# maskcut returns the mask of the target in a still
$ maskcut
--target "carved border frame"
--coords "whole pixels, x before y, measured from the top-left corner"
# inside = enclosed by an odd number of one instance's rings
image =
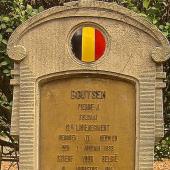
[[[140,117],[139,112],[139,81],[135,78],[129,76],[123,75],[116,73],[109,72],[105,71],[98,71],[86,70],[88,71],[82,70],[77,70],[73,71],[68,71],[57,73],[52,74],[44,76],[38,78],[36,82],[36,100],[35,98],[36,103],[35,122],[36,126],[35,129],[36,133],[35,137],[36,141],[36,151],[33,153],[36,153],[35,158],[35,170],[39,170],[39,138],[40,140],[39,134],[40,128],[39,130],[40,120],[40,85],[46,82],[53,80],[58,80],[67,78],[84,77],[88,75],[90,77],[100,77],[104,79],[106,78],[111,79],[118,79],[123,81],[130,82],[135,85],[134,86],[136,91],[136,114],[136,128],[135,126],[136,131],[135,135],[136,139],[135,141],[136,145],[134,149],[135,149],[135,170],[138,170],[139,166],[139,150],[140,132],[139,125],[138,127]]]

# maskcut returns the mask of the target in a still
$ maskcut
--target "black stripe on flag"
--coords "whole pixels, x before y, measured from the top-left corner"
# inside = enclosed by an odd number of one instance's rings
[[[76,57],[80,60],[81,60],[82,56],[82,29],[78,29],[80,30],[77,30],[73,36],[71,41],[72,47],[73,52]]]

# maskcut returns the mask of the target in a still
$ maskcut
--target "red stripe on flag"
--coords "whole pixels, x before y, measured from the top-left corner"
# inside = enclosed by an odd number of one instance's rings
[[[99,30],[95,29],[95,60],[98,60],[104,53],[106,45],[105,39],[101,32]]]

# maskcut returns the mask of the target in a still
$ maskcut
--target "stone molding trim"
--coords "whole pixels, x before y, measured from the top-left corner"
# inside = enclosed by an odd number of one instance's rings
[[[10,58],[17,62],[19,62],[25,58],[26,56],[26,51],[25,47],[20,45],[15,45],[17,46],[13,46],[8,52],[8,56],[9,54]]]
[[[170,47],[168,46],[163,47],[165,48],[156,47],[152,52],[152,59],[157,63],[162,63],[169,59],[170,57]]]
[[[162,136],[164,136],[164,123],[163,119],[164,121],[163,112],[163,94],[162,89],[166,87],[166,82],[165,84],[164,79],[166,78],[166,74],[167,73],[163,72],[163,67],[162,65],[158,65],[156,68],[156,81],[155,98],[155,137],[156,141],[159,141]]]
[[[153,170],[154,152],[155,131],[155,101],[153,100],[155,97],[155,74],[156,70],[154,68],[151,70],[149,70],[145,72],[141,73],[140,78],[140,90],[139,94],[140,98],[140,131],[140,137],[139,160],[139,164],[140,170],[145,169],[149,170]]]
[[[20,67],[20,97],[19,116],[19,135],[20,143],[19,141],[20,155],[20,163],[19,165],[20,169],[25,170],[34,170],[35,158],[34,159],[35,152],[34,154],[35,142],[35,126],[36,128],[35,121],[35,82],[36,80],[32,74],[27,66],[21,64]]]
[[[11,135],[18,136],[19,134],[19,110],[20,94],[20,70],[19,65],[15,63],[14,66],[14,70],[11,70],[11,75],[15,76],[14,77],[14,79],[11,79],[10,84],[14,86],[13,91],[13,105],[12,110],[11,127],[11,132],[10,130]]]

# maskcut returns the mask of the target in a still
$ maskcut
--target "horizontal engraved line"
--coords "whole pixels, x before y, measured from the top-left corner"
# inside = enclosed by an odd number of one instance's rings
[[[152,87],[145,86],[147,87],[143,86],[140,86],[140,94],[143,93],[149,93],[153,95],[155,95],[155,89]]]
[[[161,121],[155,121],[155,127],[158,128],[163,128],[164,126],[163,127],[164,121],[163,120]],[[157,125],[158,124],[160,125]]]
[[[30,69],[23,68],[21,69],[20,70],[20,76],[23,75],[21,76],[26,75],[32,75],[32,73],[28,70]]]
[[[27,164],[26,159],[24,162],[21,158],[20,161],[20,165],[18,166],[22,169],[27,170],[33,170],[33,162],[28,161],[28,162]],[[23,162],[23,163],[22,164],[22,162]],[[31,165],[30,166],[30,164],[31,164]]]
[[[163,79],[167,78],[166,77],[166,72],[156,72],[156,78]]]
[[[152,91],[141,91],[140,94],[141,97],[145,96],[143,97],[147,96],[150,97],[154,97],[155,96],[154,91],[150,92]]]
[[[140,82],[140,87],[143,88],[147,88],[155,90],[155,83],[145,82]]]
[[[144,152],[144,150],[146,147],[150,147],[150,151],[152,149],[153,151],[153,148],[154,144],[150,145],[146,144],[147,145],[140,145],[139,152]]]
[[[24,160],[26,161],[22,160],[22,158],[20,158],[20,163],[19,167],[22,169],[27,170],[33,170],[33,161],[28,161]],[[22,165],[23,165],[23,166],[22,167]]]
[[[153,149],[154,143],[152,144],[148,145],[150,144],[140,144],[140,148],[139,149],[141,153],[146,147],[151,147],[149,148]]]
[[[22,137],[22,140],[19,141],[23,144],[27,144],[26,143],[28,144],[33,143],[34,139],[35,138],[29,139],[28,139],[25,137],[26,138]],[[31,144],[30,146],[32,147]],[[21,138],[20,137],[20,139],[21,139]],[[20,146],[21,148],[21,145]],[[23,147],[23,146],[22,145],[22,147]]]
[[[164,135],[164,131],[160,131],[162,132],[157,132],[155,136],[156,137],[162,138]]]
[[[30,81],[35,81],[36,79],[33,75],[27,74],[21,74],[20,79],[21,82]]]
[[[155,126],[154,126],[150,124],[147,124],[139,127],[141,131],[142,130],[149,130],[147,129],[154,131]],[[148,129],[144,127],[144,126],[148,126]]]
[[[20,103],[21,101],[22,100],[31,100],[31,102],[34,98],[34,96],[22,96],[20,99]]]
[[[21,88],[20,92],[28,91],[29,90],[33,90],[35,86],[25,86],[27,87],[23,87],[23,91]]]
[[[141,114],[154,114],[154,111],[150,109],[146,110],[148,109],[143,109],[143,107],[140,111]]]
[[[148,123],[144,123],[140,124],[140,127],[147,126],[153,128],[155,127],[155,122],[151,121],[153,122]]]
[[[142,126],[140,126],[140,130],[152,130],[153,132],[154,128],[155,127],[151,126],[145,127],[146,125]]]
[[[149,99],[145,100],[147,99],[143,100],[144,99],[140,100],[140,105],[150,106],[154,106],[153,105],[155,102],[155,100],[147,100]]]
[[[23,152],[22,156],[25,157],[31,157],[32,159],[32,155],[35,153],[28,151],[30,152],[23,151]],[[20,152],[21,154],[21,151]]]
[[[34,125],[34,121],[33,120],[35,119],[31,119],[24,121],[24,119],[20,120],[19,121],[20,124],[24,123],[25,124],[29,124],[30,127],[33,127]]]
[[[156,129],[155,137],[163,137],[164,135],[164,130],[162,129],[163,130],[159,129],[157,131]]]
[[[24,72],[22,71],[20,75],[20,78],[23,79],[35,78],[35,77],[32,73],[28,72]]]
[[[21,118],[19,119],[25,119],[25,118],[29,119],[30,117],[32,119],[36,116],[33,114],[31,115],[22,115],[18,116]]]
[[[161,125],[159,126],[155,126],[157,131],[161,130],[162,131],[164,127],[162,123],[162,127]]]
[[[20,97],[23,96],[32,95],[36,92],[33,90],[24,90],[26,91],[22,91],[20,95]]]
[[[147,101],[151,102],[155,102],[155,95],[154,94],[152,95],[142,96],[141,94],[140,98],[141,102],[149,102]]]
[[[140,100],[140,104],[145,105],[151,106],[155,105],[155,100],[141,99]]]
[[[156,108],[158,109],[163,108],[162,103],[158,104],[156,101]]]
[[[20,79],[20,82],[23,83],[30,83],[28,82],[32,83],[30,82],[35,82],[36,79],[34,78],[27,78],[23,79],[24,78]]]
[[[20,167],[20,169],[23,169],[23,170],[33,170],[34,169],[33,164],[35,162],[29,160],[28,162],[27,159],[24,158],[22,159],[21,157],[19,162],[20,162],[19,167]],[[23,163],[21,164],[21,162]],[[23,160],[24,159],[24,160]],[[22,166],[23,165],[23,166]]]
[[[25,110],[27,109],[23,110],[20,109],[20,113],[19,117],[22,118],[30,118],[28,117],[32,118],[35,117],[34,111],[32,110]]]
[[[28,70],[30,69],[21,69],[20,72],[20,76],[29,75],[33,76],[32,73]]]
[[[153,128],[155,126],[155,122],[153,121],[154,119],[152,117],[152,120],[147,120],[151,118],[146,116],[140,119],[142,120],[141,121],[146,123],[142,123],[141,126],[146,125],[150,125],[151,126],[152,124]]]
[[[31,121],[26,120],[24,121],[24,119],[21,120],[19,120],[19,123],[21,128],[21,131],[23,129],[26,130],[26,128],[28,128],[28,131],[31,128],[33,129],[34,126],[34,122],[32,120]],[[28,127],[29,124],[29,127]],[[22,120],[23,120],[23,121]]]
[[[33,135],[25,135],[24,133],[24,138],[25,136],[26,140],[33,140],[34,136],[33,138]]]
[[[140,112],[142,114],[154,114],[154,110],[155,112],[154,108],[150,108],[146,107],[148,108],[142,107],[139,108],[141,109]]]
[[[146,138],[155,137],[155,136],[154,132],[150,132],[150,133],[145,134],[147,133],[142,133],[140,134],[140,138]]]
[[[33,144],[31,145],[29,144],[28,146],[28,143],[24,143],[19,145],[20,147],[20,148],[24,149],[28,149],[32,150],[33,148]]]
[[[26,112],[24,111],[30,112],[34,110],[34,108],[32,107],[28,107],[24,106],[26,107],[20,107],[20,111]]]
[[[149,105],[145,104],[147,105],[143,104],[140,106],[140,111],[144,111],[148,110],[150,113],[151,109],[153,111],[155,111],[155,108],[151,105]]]
[[[30,103],[28,106],[28,103],[22,103],[22,105],[20,105],[20,109],[26,109],[31,108],[29,109],[34,109],[34,105],[30,105]],[[34,104],[34,103],[33,102],[33,104]]]
[[[162,94],[160,95],[156,94],[156,100],[162,100]]]
[[[23,151],[29,152],[27,151],[35,153],[34,152],[34,148],[30,148],[34,145],[32,145],[29,149],[26,145],[26,147],[21,147],[20,149],[21,153]]]
[[[163,110],[163,106],[161,105],[157,105],[156,103],[156,107],[155,110],[157,113]]]
[[[154,133],[155,129],[154,130],[152,129],[147,130],[149,129],[140,129],[140,133],[142,134],[149,135]]]
[[[25,70],[21,70],[20,73],[20,77],[23,77],[24,78],[26,74],[28,77],[34,77],[34,75],[28,70],[23,71]]]
[[[154,134],[151,134],[151,136],[145,137],[140,137],[139,140],[141,144],[148,144],[148,146],[152,146],[153,147],[152,143],[153,145],[154,141],[154,138],[155,140]]]
[[[35,129],[34,126],[30,126],[29,130],[27,127],[29,126],[27,125],[28,126],[24,126],[20,125],[20,132],[26,131],[27,134],[27,132],[31,133],[31,131],[33,131]],[[24,137],[24,133],[20,133],[23,135]],[[21,129],[22,129],[22,130],[21,131]]]
[[[22,86],[28,86],[32,87],[36,85],[35,84],[34,82],[30,82],[20,81],[20,85],[23,85],[21,86],[20,87],[21,91],[24,87]]]
[[[34,133],[32,132],[25,132],[24,130],[20,130],[20,133],[24,133],[24,134],[32,136],[30,135],[32,135],[33,138]]]
[[[140,99],[143,100],[151,100],[152,102],[154,95],[153,96],[147,95],[140,95]]]
[[[33,90],[33,88],[29,90],[28,91],[25,87],[25,89],[20,91],[20,93],[19,97],[22,96],[29,94],[31,94],[31,95],[35,93]]]
[[[153,82],[155,80],[156,74],[154,73],[155,74],[151,74],[147,73],[149,74],[145,73],[147,74],[143,73],[140,75],[140,80],[148,79],[149,77]],[[155,72],[154,70],[153,72]]]
[[[34,152],[33,150],[35,149],[31,148],[26,148],[28,147],[24,148],[22,148],[21,146],[20,151],[27,151],[35,153]]]
[[[153,137],[148,138],[150,137],[141,137],[140,140],[140,147],[147,147],[145,146],[150,147],[148,146],[152,147],[153,147],[155,143],[151,141],[154,141],[155,141],[155,135],[153,135]],[[146,140],[149,139],[150,141],[148,142],[144,141]],[[143,143],[142,141],[143,139]]]
[[[148,152],[150,151],[144,151],[140,153],[140,156],[153,156],[153,152],[152,154],[153,151]]]
[[[151,170],[153,170],[153,163],[154,162],[152,158],[149,157],[151,156],[147,157],[145,157],[147,156],[143,157],[143,162],[142,160],[142,156],[140,159],[139,157],[140,163],[140,167],[143,166],[144,166],[148,166],[146,167],[149,168],[149,167],[152,168]],[[143,170],[143,169],[143,167],[142,168],[142,169],[140,168],[140,169]],[[148,170],[150,169],[146,169]],[[149,165],[150,165],[151,166],[149,166]]]
[[[35,96],[29,93],[23,94],[25,93],[21,93],[20,98],[21,99],[27,98],[26,99],[28,98],[33,99],[34,97]],[[33,94],[34,94],[34,93],[33,92]]]
[[[139,123],[141,124],[145,124],[146,122],[150,123],[148,122],[153,123],[154,123],[154,121],[155,115],[153,114],[151,115],[147,114],[144,114],[140,115],[141,122]],[[149,118],[149,119],[148,120],[148,118]]]
[[[140,79],[140,83],[148,83],[155,84],[154,80],[156,79],[144,78],[146,79]]]
[[[29,70],[29,67],[25,65],[21,65],[20,67],[20,71],[21,69],[25,69]]]
[[[31,126],[30,129],[26,129],[25,127],[21,127],[20,129],[20,133],[19,131],[20,135],[22,135],[23,138],[24,136],[24,134],[31,133],[32,133],[33,130],[34,129],[36,129]],[[25,133],[22,132],[26,131],[25,132]],[[32,130],[30,130],[31,128]],[[22,130],[21,131],[21,129],[22,129]]]
[[[157,114],[155,115],[156,121],[163,121],[163,115],[162,114],[160,115]]]
[[[21,108],[20,111],[20,117],[29,117],[30,114],[30,117],[34,117],[35,113],[34,115],[33,109],[32,111],[26,110],[28,111],[24,110],[23,112],[23,109],[21,113]],[[28,116],[28,114],[29,114],[29,115]]]
[[[146,130],[150,130],[154,131],[154,129],[155,127],[151,125],[144,125],[142,126],[140,126],[140,130],[144,130],[142,131]],[[144,127],[144,126],[148,126],[148,128]]]
[[[21,69],[20,72],[20,76],[24,77],[24,75],[28,75],[33,77],[34,75],[27,69]]]
[[[144,156],[146,157],[142,159],[143,158],[139,158],[139,162],[141,162],[139,164],[140,170],[149,170],[153,170],[153,159],[151,159],[149,155],[149,157]],[[150,158],[150,159],[149,160],[149,158]],[[143,161],[142,162],[142,160],[143,160]],[[147,169],[145,169],[145,168],[146,168]]]
[[[33,100],[28,99],[27,101],[27,98],[22,99],[24,98],[22,98],[20,102],[22,105],[21,106],[24,104],[28,104],[26,105],[30,104],[34,104],[35,101]]]

